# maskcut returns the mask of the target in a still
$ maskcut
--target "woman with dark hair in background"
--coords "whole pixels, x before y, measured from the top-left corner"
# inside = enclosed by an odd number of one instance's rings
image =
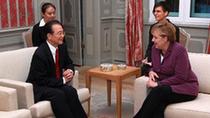
[[[147,48],[145,55],[145,59],[142,61],[143,65],[141,69],[141,74],[144,75],[148,75],[149,69],[151,66],[151,50],[154,43],[152,41],[153,36],[152,35],[151,30],[153,26],[161,21],[166,20],[170,23],[172,24],[166,17],[169,15],[170,10],[168,6],[167,2],[163,1],[159,1],[161,2],[156,3],[153,8],[153,15],[154,15],[157,22],[155,24],[151,25],[149,32],[149,40]],[[179,42],[179,28],[175,25],[173,23],[174,27],[175,27],[176,41]]]
[[[41,46],[39,45],[46,41],[46,37],[43,36],[45,36],[44,31],[45,33],[44,28],[45,24],[50,21],[55,19],[56,17],[56,9],[55,5],[54,5],[51,3],[47,3],[49,2],[45,3],[44,3],[41,8],[41,12],[42,18],[36,25],[34,25],[32,33],[32,40],[33,46]]]

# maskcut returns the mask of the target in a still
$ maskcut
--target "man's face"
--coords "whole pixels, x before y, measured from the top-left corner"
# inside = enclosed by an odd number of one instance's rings
[[[61,25],[57,24],[54,24],[52,27],[52,29],[53,33],[48,33],[47,37],[48,35],[48,39],[49,43],[51,43],[54,47],[58,47],[56,46],[63,44],[64,35],[65,35],[64,31]]]

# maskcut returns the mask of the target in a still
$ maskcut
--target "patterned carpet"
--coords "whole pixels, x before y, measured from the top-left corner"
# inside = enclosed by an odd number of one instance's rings
[[[116,97],[115,84],[113,81],[112,86],[112,102],[111,106],[108,106],[107,103],[106,85],[106,81],[101,79],[94,78],[92,79],[91,96],[91,109],[90,118],[116,118]],[[133,97],[132,93],[133,87],[133,81],[132,79],[128,79],[124,81],[123,80],[122,91],[122,118],[132,118],[133,114]],[[83,67],[78,69],[79,71],[79,78],[80,86],[83,87],[85,86],[84,76],[87,69],[91,68],[89,67]]]

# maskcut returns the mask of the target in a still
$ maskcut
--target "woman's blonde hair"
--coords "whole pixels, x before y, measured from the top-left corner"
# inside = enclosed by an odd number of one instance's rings
[[[152,33],[156,30],[159,30],[160,32],[160,36],[163,37],[167,37],[169,42],[173,43],[174,42],[176,41],[176,37],[175,30],[176,32],[174,25],[169,22],[167,21],[169,20],[164,20],[159,22],[153,26],[151,31]]]

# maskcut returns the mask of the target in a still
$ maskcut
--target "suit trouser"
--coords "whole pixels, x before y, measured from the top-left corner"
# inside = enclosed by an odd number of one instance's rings
[[[196,98],[196,96],[195,96],[180,94],[172,92],[172,90],[170,86],[158,86],[154,88],[153,88],[148,95],[145,100],[141,108],[138,112],[134,117],[135,118],[164,118],[164,111],[167,105],[171,104],[172,103],[176,103],[181,102],[188,101],[192,100]]]
[[[46,87],[45,91],[42,95],[41,99],[44,100],[49,100],[51,103],[52,109],[56,118],[87,118],[87,116],[79,100],[78,95],[76,89],[71,86],[64,85],[64,86],[58,88],[54,88]]]

